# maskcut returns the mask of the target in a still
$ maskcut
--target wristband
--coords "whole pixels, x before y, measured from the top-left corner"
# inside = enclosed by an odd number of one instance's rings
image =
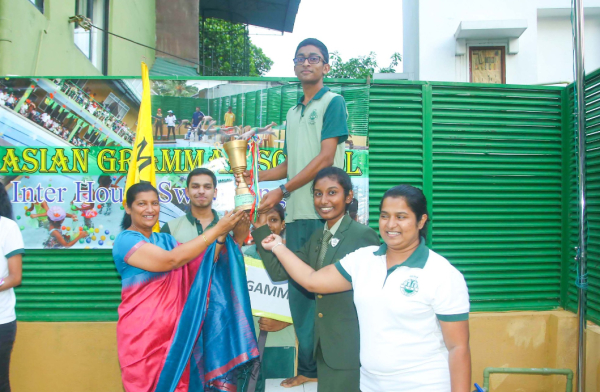
[[[278,243],[272,248],[271,252],[273,253],[276,247],[280,245],[284,245],[282,244],[284,243],[280,242]]]
[[[0,281],[0,286],[2,286],[3,285],[5,281],[4,282],[4,278],[1,278]]]
[[[216,244],[224,245],[225,243],[225,241],[221,242],[218,240],[218,237],[216,241],[218,243]]]

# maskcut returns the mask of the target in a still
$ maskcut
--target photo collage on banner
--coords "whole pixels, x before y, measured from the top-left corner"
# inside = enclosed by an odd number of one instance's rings
[[[14,218],[20,227],[27,249],[63,249],[51,233],[58,230],[70,249],[111,249],[115,238],[121,230],[120,223],[124,213],[122,203],[128,165],[135,136],[142,93],[141,79],[81,79],[5,78],[0,81],[0,143],[3,147],[0,159],[0,178],[6,186],[13,204]],[[161,206],[160,225],[187,212],[189,202],[184,192],[187,174],[196,167],[207,167],[216,174],[218,195],[212,206],[220,215],[234,207],[235,182],[223,149],[224,142],[253,134],[257,135],[260,148],[258,166],[260,170],[271,169],[284,161],[285,119],[287,111],[296,105],[303,92],[298,83],[220,81],[216,80],[152,80],[151,84],[155,166]],[[350,136],[346,142],[345,169],[351,176],[358,205],[356,220],[366,225],[368,221],[368,168],[367,123],[368,87],[363,85],[330,85],[331,90],[344,96],[347,104]],[[247,258],[250,291],[278,298],[286,297],[288,290],[275,285],[260,272],[250,285],[251,268],[260,268],[262,262]],[[260,196],[279,186],[283,181],[261,182]],[[194,114],[198,107],[204,116]]]

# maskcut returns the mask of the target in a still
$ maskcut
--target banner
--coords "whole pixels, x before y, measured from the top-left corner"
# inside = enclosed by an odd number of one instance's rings
[[[115,238],[121,231],[120,224],[124,214],[123,204],[128,172],[132,164],[143,164],[155,171],[161,206],[159,225],[185,214],[190,203],[185,193],[187,173],[198,167],[206,167],[216,173],[218,193],[212,207],[221,215],[234,208],[235,183],[222,147],[225,141],[255,132],[260,139],[259,170],[271,169],[284,162],[285,114],[297,101],[302,91],[298,84],[257,83],[208,80],[150,80],[152,105],[145,105],[145,113],[151,112],[151,124],[140,125],[138,120],[142,105],[143,82],[139,79],[89,80],[75,79],[5,78],[0,80],[0,180],[5,184],[13,206],[14,218],[21,229],[26,249],[111,249]],[[350,137],[346,142],[345,170],[351,177],[358,208],[355,220],[366,225],[368,221],[368,168],[367,127],[368,86],[332,85],[331,90],[345,97],[349,116]],[[255,314],[290,322],[287,304],[287,283],[271,283],[260,260],[246,255],[249,288]],[[273,181],[260,183],[260,196],[276,188],[285,181]],[[143,126],[146,143],[135,143]],[[174,123],[175,133],[172,140],[166,126]],[[62,236],[66,245],[57,243],[56,231]]]

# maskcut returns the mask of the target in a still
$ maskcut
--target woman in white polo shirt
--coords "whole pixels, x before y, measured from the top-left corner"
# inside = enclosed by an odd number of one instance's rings
[[[22,262],[21,258],[24,251],[24,245],[20,230],[16,222],[12,220],[12,207],[4,185],[0,182],[0,307],[0,392],[10,392],[9,373],[10,358],[16,334],[15,296],[13,287],[20,285],[22,273]]]
[[[354,300],[357,310],[360,328],[361,392],[402,392],[406,391],[433,392],[470,392],[471,368],[468,324],[469,302],[467,287],[462,274],[440,255],[428,249],[425,244],[426,226],[428,219],[426,198],[420,190],[408,185],[401,185],[392,188],[385,193],[380,205],[379,230],[385,243],[379,247],[373,246],[362,248],[348,255],[334,265],[315,271],[286,248],[279,236],[272,235],[263,240],[263,247],[273,252],[294,280],[311,292],[326,294],[354,289]]]

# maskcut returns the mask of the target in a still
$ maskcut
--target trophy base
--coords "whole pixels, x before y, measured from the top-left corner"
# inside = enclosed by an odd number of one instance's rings
[[[241,210],[249,212],[252,209],[254,202],[255,199],[253,195],[249,193],[245,193],[243,194],[236,194],[234,198],[235,207],[234,211],[236,212]]]

